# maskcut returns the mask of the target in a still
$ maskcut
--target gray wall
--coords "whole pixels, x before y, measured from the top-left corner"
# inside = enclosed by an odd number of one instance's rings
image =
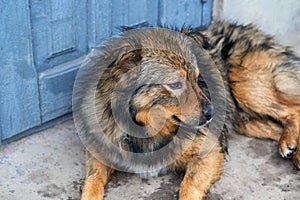
[[[291,46],[300,53],[300,0],[214,0],[214,19],[224,19],[240,23],[254,23],[260,27],[264,31],[270,34],[275,35],[279,42],[285,45]]]

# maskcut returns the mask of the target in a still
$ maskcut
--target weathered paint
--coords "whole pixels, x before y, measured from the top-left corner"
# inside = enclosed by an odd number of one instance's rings
[[[123,25],[134,25],[143,23],[147,23],[153,26],[157,26],[158,22],[159,10],[158,6],[159,4],[159,0],[154,0],[150,1],[146,0],[138,0],[140,1],[132,0],[109,0],[103,1],[91,0],[89,4],[89,12],[90,14],[88,19],[89,21],[88,25],[89,41],[89,48],[91,49],[98,45],[106,38],[118,32],[119,32],[118,28]]]
[[[78,0],[68,0],[64,1],[58,0],[30,0],[30,13],[32,24],[33,48],[35,66],[38,72],[42,72],[62,64],[66,62],[71,61],[87,53],[87,5],[86,1]]]
[[[84,59],[83,57],[78,58],[78,59],[68,62],[45,71],[39,74],[40,96],[41,117],[42,123],[49,121],[72,111],[72,96],[73,86],[75,79],[76,74],[79,67],[82,63]]]
[[[187,26],[191,26],[195,27],[200,26],[208,26],[211,20],[212,6],[212,0],[192,0],[194,1],[186,0],[161,0],[160,3],[160,24],[164,25],[173,26],[180,28],[184,25]]]
[[[201,25],[205,27],[209,26],[210,22],[211,24],[212,16],[213,0],[201,0],[202,4],[202,18]]]
[[[29,6],[28,1],[20,0],[16,0],[12,1],[8,0],[0,1],[0,61],[1,65],[0,82],[0,127],[3,140],[30,128],[40,125],[40,115],[38,89],[37,77],[37,73],[33,63],[31,30],[30,27]]]

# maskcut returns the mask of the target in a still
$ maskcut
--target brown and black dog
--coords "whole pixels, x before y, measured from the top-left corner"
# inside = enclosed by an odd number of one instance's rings
[[[126,151],[140,153],[156,151],[169,143],[176,134],[177,129],[183,124],[198,129],[191,143],[184,150],[178,149],[178,155],[175,162],[167,166],[168,170],[183,171],[185,175],[180,187],[179,194],[179,199],[201,199],[209,189],[212,184],[220,177],[222,171],[221,167],[224,159],[224,140],[217,143],[207,155],[199,157],[199,152],[204,143],[210,143],[207,139],[208,129],[206,125],[210,122],[212,111],[209,93],[198,68],[187,62],[184,57],[169,51],[158,49],[142,48],[122,55],[108,66],[99,80],[95,96],[96,111],[101,114],[99,123],[104,127],[104,133],[118,146]],[[299,136],[300,122],[300,58],[288,48],[278,44],[273,37],[265,34],[252,25],[243,26],[224,22],[215,22],[206,29],[190,29],[182,30],[181,33],[188,36],[196,41],[200,47],[207,50],[214,61],[223,77],[226,90],[227,110],[227,120],[232,122],[238,132],[244,134],[260,138],[269,138],[279,141],[279,153],[284,157],[293,157],[293,161],[296,167],[300,168],[300,140]],[[117,127],[112,115],[111,102],[116,96],[112,94],[115,87],[123,89],[132,88],[136,81],[146,83],[138,87],[128,101],[132,120],[143,129],[150,139],[145,140],[127,135]],[[82,199],[103,199],[104,189],[112,174],[115,170],[114,167],[105,165],[87,151],[86,158],[86,178],[83,190]],[[161,35],[152,35],[150,40],[168,43],[168,36],[164,36],[165,40],[162,40]],[[229,121],[223,129],[223,136],[231,127]],[[112,152],[101,152],[102,156],[113,155]],[[183,129],[187,136],[191,134],[191,129]],[[138,67],[138,73],[131,71]],[[193,123],[197,117],[197,124]],[[92,58],[97,62],[98,58]],[[230,117],[233,113],[235,118]]]
[[[229,84],[231,93],[238,107],[236,115],[236,120],[238,132],[240,133],[259,138],[267,138],[275,140],[279,142],[278,148],[280,155],[284,158],[293,158],[293,162],[296,168],[300,169],[300,140],[299,136],[300,130],[300,57],[288,47],[278,44],[274,38],[260,31],[253,25],[238,25],[225,22],[214,22],[204,33],[209,39],[210,43],[213,47],[211,52],[220,56],[224,62],[224,68],[227,73],[226,78]]]

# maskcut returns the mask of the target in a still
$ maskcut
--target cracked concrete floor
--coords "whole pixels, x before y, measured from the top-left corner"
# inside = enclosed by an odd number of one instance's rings
[[[80,199],[80,189],[83,181],[84,173],[84,148],[77,135],[72,120],[33,135],[7,145],[0,147],[0,200],[22,200],[59,199]],[[300,199],[300,172],[294,168],[291,161],[282,159],[278,156],[276,143],[272,141],[265,141],[238,135],[232,135],[229,139],[229,153],[227,160],[224,164],[224,173],[222,177],[211,189],[206,199],[216,200],[223,199],[285,199],[287,200]],[[167,175],[148,179],[141,178],[135,175],[120,172],[115,174],[106,189],[105,200],[117,200],[121,199],[136,200],[158,200],[160,199],[169,200],[178,198],[178,189],[182,176],[171,173]]]

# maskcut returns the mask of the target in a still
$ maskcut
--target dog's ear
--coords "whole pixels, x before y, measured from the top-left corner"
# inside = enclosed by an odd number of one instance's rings
[[[139,67],[142,61],[142,50],[135,50],[129,52],[122,55],[115,61],[113,65],[114,65],[113,70],[110,72],[112,76],[116,77],[116,80],[118,80],[118,88],[121,89],[129,88],[135,85],[138,78],[140,74],[140,67]]]
[[[116,61],[116,65],[127,66],[130,68],[130,66],[131,68],[133,64],[135,66],[139,65],[142,59],[142,50],[140,49],[138,50],[131,51],[120,56],[120,58]]]
[[[210,50],[211,49],[211,45],[207,36],[200,32],[200,30],[197,30],[193,31],[193,30],[189,32],[184,33],[188,36],[195,40],[198,44],[199,45],[202,47],[206,50]]]

